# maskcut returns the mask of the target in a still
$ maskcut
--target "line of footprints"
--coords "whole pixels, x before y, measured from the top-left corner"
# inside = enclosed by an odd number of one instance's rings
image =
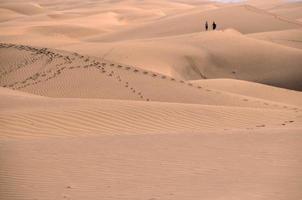
[[[118,82],[123,82],[121,77],[115,71],[111,70],[111,71],[106,69],[107,62],[101,63],[88,57],[83,56],[76,53],[71,54],[71,56],[68,56],[53,52],[46,48],[40,49],[26,46],[22,45],[10,44],[5,44],[1,43],[0,48],[14,48],[19,50],[28,51],[35,54],[33,56],[40,55],[40,57],[34,57],[30,62],[26,60],[22,64],[18,64],[17,67],[10,67],[8,71],[6,71],[0,75],[0,79],[1,78],[10,73],[28,65],[32,64],[46,56],[47,60],[45,64],[49,64],[55,60],[58,64],[54,65],[57,67],[54,69],[50,69],[40,73],[36,73],[31,76],[20,82],[16,82],[6,85],[1,86],[16,89],[22,89],[32,85],[38,84],[44,81],[50,80],[58,76],[65,70],[70,69],[70,70],[75,69],[81,68],[86,69],[90,67],[93,67],[97,69],[102,73],[106,74],[107,76],[112,78],[116,78]],[[150,101],[150,99],[143,96],[142,92],[138,91],[134,87],[129,85],[129,82],[124,82],[125,87],[129,89],[132,93],[138,95],[140,99],[147,100],[145,101]],[[86,64],[82,65],[72,65],[74,60],[80,59]],[[114,64],[110,64],[111,68],[115,66]],[[127,69],[131,69],[128,66]]]

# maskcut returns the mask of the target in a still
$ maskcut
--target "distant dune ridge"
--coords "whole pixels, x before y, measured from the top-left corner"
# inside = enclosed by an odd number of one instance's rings
[[[12,200],[39,199],[104,199],[109,200],[144,199],[148,200],[171,199],[187,200],[204,199],[234,199],[261,200],[265,199],[296,200],[302,199],[301,137],[302,129],[302,32],[301,13],[302,1],[252,0],[229,3],[225,1],[140,0],[111,1],[49,0],[0,1],[0,199]],[[218,31],[211,30],[213,20],[218,24]],[[205,21],[209,22],[210,30],[205,32]]]

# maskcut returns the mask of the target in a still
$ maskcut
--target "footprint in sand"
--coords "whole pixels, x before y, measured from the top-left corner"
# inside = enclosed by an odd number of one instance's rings
[[[295,122],[292,120],[290,121],[285,121],[284,124],[291,124]]]

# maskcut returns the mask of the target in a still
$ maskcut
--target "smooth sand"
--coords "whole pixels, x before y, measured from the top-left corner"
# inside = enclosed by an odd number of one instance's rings
[[[245,3],[228,4],[200,1],[145,0],[105,1],[56,0],[8,1],[0,0],[0,196],[0,200],[55,199],[154,200],[165,199],[194,200],[198,199],[219,200],[226,199],[269,200],[302,200],[302,152],[302,92],[301,2],[287,3],[280,0],[250,0]],[[218,22],[218,30],[205,32],[203,25],[205,20]]]

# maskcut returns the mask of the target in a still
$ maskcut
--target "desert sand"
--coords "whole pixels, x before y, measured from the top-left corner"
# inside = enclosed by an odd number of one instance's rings
[[[235,3],[224,3],[215,1],[145,0],[101,1],[59,0],[0,0],[0,199],[11,200],[95,199],[114,200],[158,200],[162,199],[185,200],[220,200],[224,199],[241,200],[298,200],[302,199],[302,38],[302,2],[292,2],[280,0],[253,0]],[[218,30],[204,31],[205,20],[217,22]]]

